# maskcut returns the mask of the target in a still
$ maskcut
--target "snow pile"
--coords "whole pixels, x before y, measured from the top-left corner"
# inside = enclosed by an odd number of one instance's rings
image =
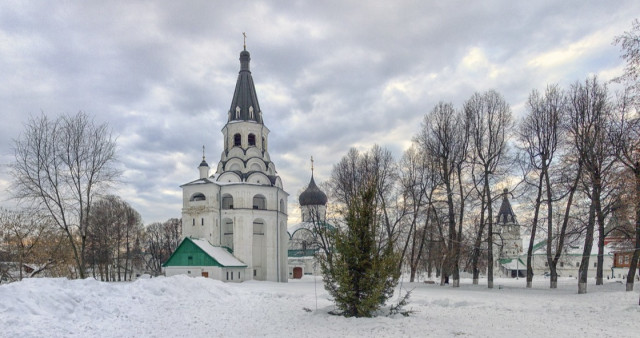
[[[307,276],[301,280],[292,280],[288,283],[252,282],[228,284],[200,277],[173,276],[138,280],[130,283],[104,283],[93,280],[35,279],[0,286],[0,337],[7,337],[169,337],[173,336],[214,337],[296,336],[309,337],[334,337],[353,336],[384,337],[465,336],[496,337],[527,336],[635,337],[640,327],[639,318],[638,292],[624,292],[624,284],[612,281],[602,286],[589,285],[589,294],[576,295],[575,279],[562,280],[557,290],[547,290],[548,280],[536,280],[533,289],[524,289],[524,280],[498,279],[493,290],[486,289],[486,285],[473,286],[465,279],[459,289],[421,283],[404,283],[404,287],[413,290],[408,309],[415,311],[411,317],[344,318],[327,314],[333,307],[319,279]]]

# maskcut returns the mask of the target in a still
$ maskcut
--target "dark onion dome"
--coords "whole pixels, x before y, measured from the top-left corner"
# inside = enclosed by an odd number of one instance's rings
[[[498,213],[496,222],[499,224],[517,223],[515,215],[508,199],[508,189],[503,189],[503,200]]]
[[[203,159],[199,166],[200,167],[209,167],[208,163]]]
[[[299,199],[300,206],[319,205],[326,205],[327,201],[327,197],[325,193],[320,190],[315,183],[313,175],[309,184],[306,190],[300,194]]]

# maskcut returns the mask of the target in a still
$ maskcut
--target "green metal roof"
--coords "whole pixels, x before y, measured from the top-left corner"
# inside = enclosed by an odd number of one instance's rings
[[[176,266],[207,266],[228,267],[233,266],[242,267],[246,267],[246,265],[240,264],[223,264],[218,260],[212,256],[212,254],[198,245],[189,237],[185,237],[179,246],[163,265],[163,267]],[[223,249],[225,253],[232,257],[231,250],[225,247],[215,247],[209,244],[213,248],[218,250]]]
[[[288,257],[299,257],[314,256],[316,252],[316,249],[308,249],[304,250],[300,249],[292,249],[288,250]]]
[[[538,250],[540,248],[546,246],[547,242],[547,240],[543,240],[533,245],[532,252],[534,252]]]

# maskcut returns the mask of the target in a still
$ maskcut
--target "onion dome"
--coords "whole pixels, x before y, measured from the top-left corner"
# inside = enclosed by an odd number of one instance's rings
[[[209,167],[209,166],[205,159],[205,147],[203,144],[202,150],[203,154],[202,155],[202,160],[199,166],[200,167]]]
[[[299,199],[300,206],[321,205],[326,205],[327,201],[327,197],[325,193],[320,190],[317,186],[312,175],[310,182],[306,190],[300,194]]]

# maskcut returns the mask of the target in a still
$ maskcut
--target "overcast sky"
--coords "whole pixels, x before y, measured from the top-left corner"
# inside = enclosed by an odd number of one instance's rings
[[[270,129],[270,154],[290,196],[290,220],[298,219],[297,196],[310,179],[309,156],[314,156],[316,182],[326,181],[333,166],[352,147],[366,149],[375,143],[390,149],[397,159],[409,145],[424,116],[439,101],[451,101],[458,107],[474,93],[494,89],[504,95],[516,117],[524,115],[524,103],[530,91],[557,82],[563,87],[594,74],[606,81],[620,74],[622,67],[619,48],[611,44],[614,37],[631,28],[631,21],[640,14],[640,1],[497,1],[217,1],[1,1],[0,9],[0,205],[11,205],[7,164],[13,160],[12,145],[29,117],[43,113],[51,117],[83,111],[110,125],[118,138],[119,160],[124,171],[123,182],[113,191],[137,208],[146,224],[181,216],[181,184],[197,179],[202,145],[206,146],[207,161],[215,169],[222,150],[222,133],[239,69],[239,55],[243,43],[242,32],[247,32],[247,49],[251,54],[251,69],[265,123]]]

